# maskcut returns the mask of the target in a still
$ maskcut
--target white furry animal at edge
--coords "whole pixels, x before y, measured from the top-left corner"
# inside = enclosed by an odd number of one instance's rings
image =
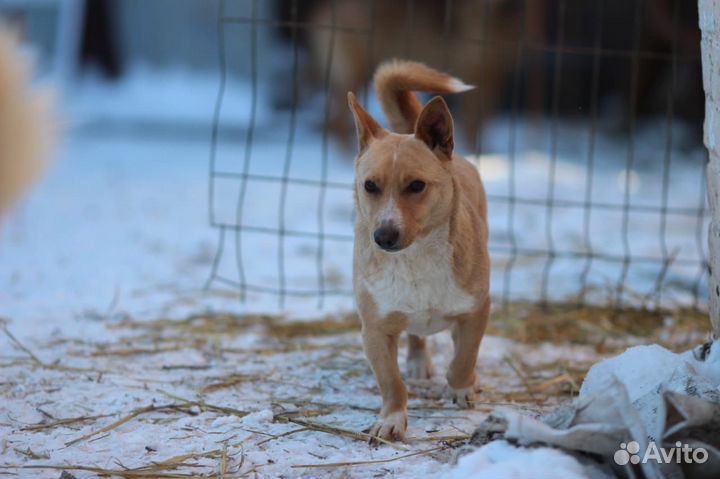
[[[475,305],[475,298],[461,289],[455,280],[452,263],[452,249],[449,239],[449,225],[433,230],[428,236],[417,240],[407,248],[396,253],[391,253],[374,269],[367,271],[362,281],[376,304],[381,315],[396,311],[406,314],[408,318],[408,332],[420,336],[431,335],[447,328],[452,324],[442,317],[471,312]]]
[[[12,207],[47,167],[49,154],[55,133],[55,129],[51,119],[50,96],[48,92],[33,91],[29,86],[30,69],[20,54],[19,45],[14,33],[0,23],[0,226]]]

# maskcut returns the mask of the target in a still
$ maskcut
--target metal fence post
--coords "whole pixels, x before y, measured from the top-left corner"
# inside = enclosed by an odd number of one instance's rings
[[[715,338],[720,340],[720,0],[699,0],[699,24],[702,36],[701,46],[702,50],[702,58],[703,80],[706,102],[704,130],[704,141],[709,153],[709,161],[707,168],[708,199],[711,219],[709,231],[710,296],[709,301],[710,317]]]

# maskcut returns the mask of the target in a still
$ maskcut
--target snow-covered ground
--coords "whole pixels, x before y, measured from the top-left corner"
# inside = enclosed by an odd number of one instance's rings
[[[105,323],[113,337],[79,340],[50,334],[46,341],[26,344],[35,348],[41,366],[15,347],[2,355],[2,408],[0,419],[0,470],[18,471],[22,477],[58,477],[58,470],[11,469],[8,465],[62,465],[110,469],[139,468],[165,461],[185,463],[176,467],[160,467],[150,476],[161,477],[160,472],[217,474],[226,453],[228,478],[256,473],[260,477],[373,477],[379,474],[402,477],[435,476],[450,470],[454,441],[469,438],[477,424],[496,406],[513,405],[531,413],[543,411],[558,401],[554,394],[528,397],[525,387],[510,362],[535,357],[534,368],[572,356],[575,366],[586,367],[596,356],[590,347],[556,348],[551,353],[494,337],[486,338],[480,358],[483,393],[475,411],[460,410],[444,397],[442,374],[452,351],[450,338],[444,334],[434,340],[434,354],[440,367],[438,377],[410,384],[408,444],[370,448],[360,432],[373,422],[381,401],[373,375],[366,363],[357,332],[311,337],[275,337],[249,318],[212,318],[181,322]],[[351,437],[307,429],[328,425],[348,431]],[[115,423],[139,411],[143,413],[116,427]],[[96,477],[92,471],[76,471],[77,477]],[[543,382],[534,376],[533,385]],[[65,424],[57,421],[75,419]]]
[[[67,131],[54,168],[0,229],[0,317],[8,331],[39,358],[35,361],[6,334],[0,334],[0,464],[77,464],[113,469],[139,466],[194,452],[183,472],[216,472],[226,447],[230,471],[263,475],[355,475],[367,477],[385,473],[405,477],[442,472],[452,453],[436,436],[463,436],[507,394],[524,388],[506,357],[536,355],[540,363],[562,359],[587,364],[597,356],[590,348],[529,348],[504,339],[487,337],[481,353],[480,369],[488,402],[469,414],[441,400],[442,379],[414,386],[407,451],[369,448],[354,439],[310,430],[276,438],[301,426],[281,420],[297,409],[301,418],[357,431],[370,424],[380,400],[362,355],[357,334],[283,340],[266,333],[261,325],[228,333],[176,330],[171,322],[158,329],[133,323],[215,312],[279,312],[277,297],[250,292],[241,305],[237,289],[216,282],[205,292],[218,242],[218,232],[208,225],[208,164],[210,129],[218,78],[186,72],[159,73],[140,68],[118,86],[87,79],[63,104]],[[582,234],[582,208],[557,208],[549,225],[545,207],[517,202],[513,227],[508,227],[506,196],[511,192],[528,199],[546,198],[550,165],[555,164],[555,199],[584,201],[589,126],[580,122],[562,122],[555,157],[552,153],[550,124],[518,123],[516,157],[508,156],[509,119],[500,117],[489,126],[484,156],[477,158],[490,196],[494,292],[499,296],[509,284],[511,298],[537,298],[546,258],[518,257],[508,282],[504,276],[512,237],[521,248],[545,250],[551,240],[557,250],[581,251],[588,246]],[[317,232],[321,216],[326,234],[350,235],[352,223],[352,193],[346,188],[329,189],[320,210],[318,187],[288,185],[284,218],[278,216],[280,184],[272,181],[249,180],[242,215],[246,225]],[[594,210],[589,222],[591,247],[606,254],[658,255],[661,250],[659,215],[631,213],[626,245],[621,234],[622,210]],[[664,124],[655,124],[639,131],[634,168],[629,174],[630,198],[636,204],[661,204]],[[222,112],[216,168],[228,172],[243,172],[249,104],[246,84],[230,82]],[[252,175],[281,176],[286,160],[288,117],[260,107],[249,169]],[[621,204],[625,189],[627,146],[624,139],[604,135],[597,137],[592,201]],[[695,209],[703,204],[701,149],[673,149],[668,206]],[[247,283],[278,287],[278,238],[270,234],[242,233],[240,240]],[[290,290],[318,288],[317,239],[284,239],[286,285]],[[321,179],[323,148],[309,112],[298,123],[289,170],[293,178]],[[705,245],[704,220],[693,216],[668,215],[666,250],[678,258],[698,260],[698,237]],[[321,269],[327,287],[349,290],[351,242],[327,239]],[[315,297],[288,298],[282,310],[288,317],[309,318],[353,309],[350,296],[329,296],[320,312]],[[585,261],[557,259],[550,271],[551,296],[560,298],[577,293]],[[239,179],[217,180],[212,210],[215,221],[236,224]],[[686,302],[701,271],[700,266],[672,263],[664,280],[671,287],[664,299]],[[326,179],[345,184],[352,182],[352,154],[329,142]],[[632,264],[626,281],[629,288],[642,294],[652,291],[661,264]],[[589,278],[603,296],[621,275],[622,263],[593,262]],[[218,270],[223,276],[238,280],[235,235],[229,231]],[[391,459],[437,446],[438,450],[390,462],[366,465],[287,469],[299,465]],[[153,405],[175,406],[144,414],[109,432],[101,430],[136,409]],[[447,362],[450,346],[445,337],[437,339],[437,355]],[[110,416],[52,426],[55,420],[103,414]],[[21,477],[58,477],[59,471],[21,471]],[[211,388],[237,374],[234,385]],[[681,145],[684,132],[677,126],[674,144]],[[528,400],[535,410],[547,406]]]

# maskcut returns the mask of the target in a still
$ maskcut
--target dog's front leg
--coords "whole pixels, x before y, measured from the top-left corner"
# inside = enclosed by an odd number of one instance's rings
[[[404,440],[407,426],[407,390],[402,380],[397,358],[398,350],[399,334],[389,334],[376,330],[371,326],[363,325],[362,337],[365,351],[375,375],[382,395],[383,404],[379,419],[369,429],[369,434],[388,440]]]
[[[488,298],[484,305],[474,313],[457,317],[452,329],[452,335],[455,349],[453,358],[448,369],[447,376],[451,397],[461,408],[474,408],[476,386],[476,374],[475,370],[479,348],[483,336],[487,326],[490,308],[490,302]]]

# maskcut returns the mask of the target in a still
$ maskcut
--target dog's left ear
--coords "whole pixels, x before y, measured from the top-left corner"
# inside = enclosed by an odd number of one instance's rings
[[[447,105],[442,97],[436,96],[427,103],[418,118],[415,128],[415,137],[423,142],[432,150],[445,159],[451,159],[454,146],[453,129],[453,120]]]

